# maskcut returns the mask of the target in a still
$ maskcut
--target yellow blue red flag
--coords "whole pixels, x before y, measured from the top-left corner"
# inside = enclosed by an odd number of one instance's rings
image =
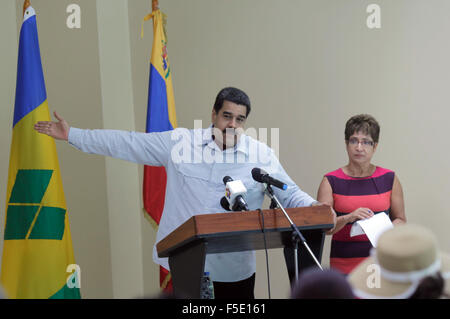
[[[155,132],[159,132],[171,130],[177,127],[174,97],[172,82],[172,76],[167,51],[167,39],[165,34],[164,25],[165,15],[158,9],[154,9],[151,14],[147,15],[144,20],[153,19],[153,41],[150,65],[147,114],[146,129],[146,133]],[[166,173],[164,167],[160,167],[144,166],[143,194],[144,208],[155,223],[159,225],[164,206],[166,182]],[[160,284],[163,289],[169,288],[170,276],[167,271],[161,267],[160,272]]]
[[[54,138],[34,131],[34,124],[38,121],[51,121],[50,116],[41,61],[35,11],[30,5],[24,9],[24,17],[20,33],[15,104],[7,189],[3,255],[0,281],[8,297],[13,298],[80,298],[79,268],[75,264],[68,215]]]

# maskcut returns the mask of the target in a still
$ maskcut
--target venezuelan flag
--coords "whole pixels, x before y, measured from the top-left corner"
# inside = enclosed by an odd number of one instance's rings
[[[153,17],[153,41],[150,68],[146,130],[147,133],[171,130],[177,127],[177,123],[170,65],[167,52],[167,42],[164,30],[163,20],[165,16],[159,9],[155,8],[151,13],[144,18],[145,22]],[[166,182],[166,173],[164,167],[158,167],[144,166],[143,195],[144,207],[154,223],[159,225],[164,206]],[[167,270],[161,267],[160,272],[160,284],[163,289],[170,288],[170,276]]]
[[[35,11],[29,4],[24,9],[24,17],[20,33],[15,104],[7,190],[3,256],[0,280],[9,298],[80,298],[79,274],[70,270],[80,268],[75,266],[68,216],[55,143],[53,139],[32,129],[37,121],[51,121],[50,117],[39,47]]]

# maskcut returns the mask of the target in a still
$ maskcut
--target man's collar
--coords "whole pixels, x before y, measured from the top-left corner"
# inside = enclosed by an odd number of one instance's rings
[[[206,145],[211,148],[217,150],[222,151],[214,140],[212,133],[213,133],[213,127],[211,124],[208,128],[200,130],[203,132],[201,132],[202,138],[197,140],[196,146],[204,146]],[[236,146],[232,148],[225,149],[224,151],[225,153],[238,151],[248,155],[248,148],[246,144],[247,140],[247,136],[245,134],[241,134],[238,142]]]

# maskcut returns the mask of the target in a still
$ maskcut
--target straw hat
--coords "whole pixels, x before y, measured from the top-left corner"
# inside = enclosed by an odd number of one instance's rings
[[[422,279],[440,271],[445,283],[444,292],[450,295],[450,256],[439,251],[436,238],[433,233],[421,226],[407,224],[397,226],[383,233],[378,240],[377,248],[372,250],[372,254],[352,271],[348,278],[353,288],[354,293],[357,297],[367,299],[379,298],[388,299],[406,299],[413,295]]]

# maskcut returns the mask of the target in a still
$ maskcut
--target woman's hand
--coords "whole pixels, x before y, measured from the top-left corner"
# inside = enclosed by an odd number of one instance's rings
[[[347,222],[351,223],[356,221],[359,220],[366,219],[371,217],[375,215],[374,214],[373,211],[368,208],[362,207],[359,208],[355,210],[351,213],[347,215],[346,214],[347,220]]]

